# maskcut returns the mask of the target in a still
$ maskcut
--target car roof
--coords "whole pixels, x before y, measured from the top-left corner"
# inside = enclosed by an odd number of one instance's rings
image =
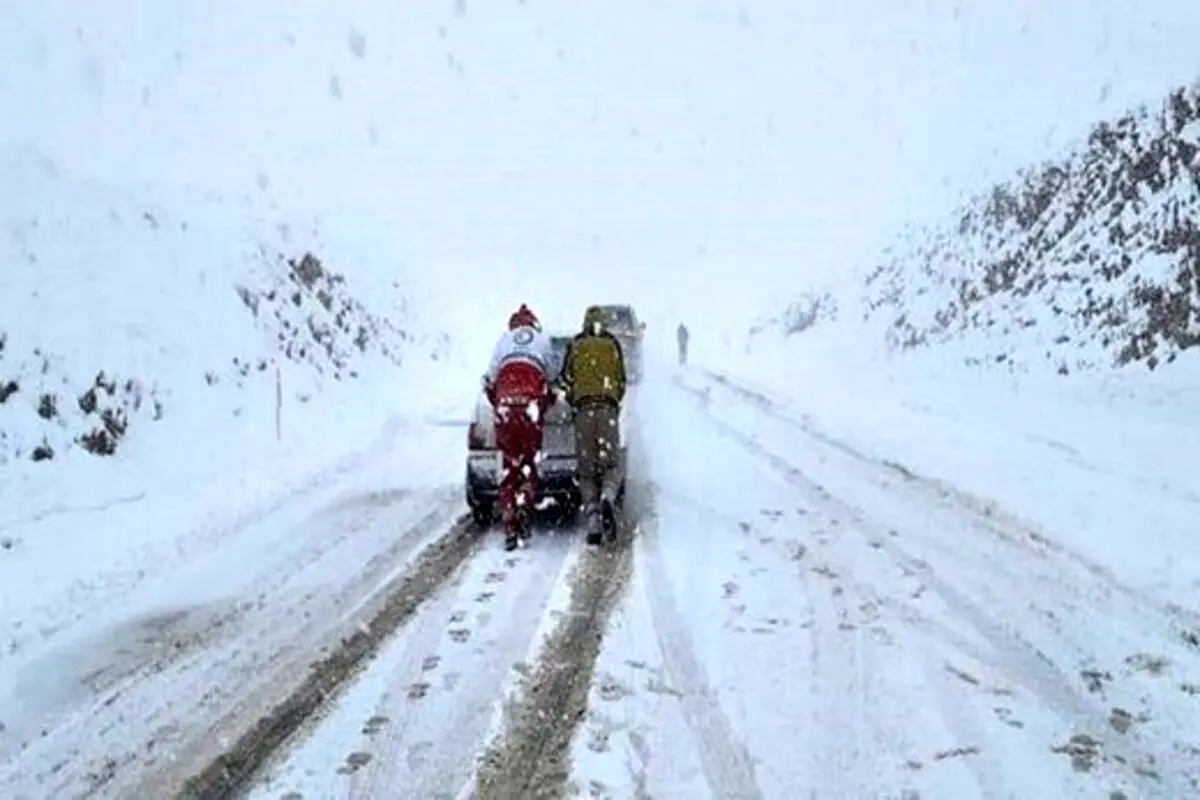
[[[636,313],[631,305],[627,304],[602,304],[597,307],[603,312],[610,316],[615,316],[626,317],[636,319]]]

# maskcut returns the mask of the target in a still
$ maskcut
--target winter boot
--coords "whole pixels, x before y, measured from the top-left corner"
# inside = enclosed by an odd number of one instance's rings
[[[602,516],[599,510],[595,508],[588,509],[586,517],[586,542],[590,545],[597,546],[602,544],[604,531]]]
[[[523,543],[527,543],[531,536],[532,526],[532,518],[533,510],[528,506],[523,506],[518,510],[517,521],[517,537]]]
[[[504,522],[505,534],[504,550],[509,551],[517,549],[521,544],[525,537],[522,516],[518,511],[505,516]]]
[[[608,541],[613,541],[616,537],[616,523],[615,514],[612,501],[608,497],[604,497],[601,502],[600,507],[600,513],[602,528]]]

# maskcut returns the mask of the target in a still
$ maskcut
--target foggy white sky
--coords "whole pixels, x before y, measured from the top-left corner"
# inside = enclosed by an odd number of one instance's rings
[[[461,294],[466,274],[493,273],[497,309],[527,295],[551,306],[605,294],[631,297],[666,324],[680,314],[747,313],[869,257],[902,220],[946,213],[960,193],[1061,148],[1096,119],[1199,76],[1200,4],[1183,0],[844,0],[840,2],[632,0],[462,2],[400,4],[372,1],[263,3],[210,0],[8,1],[1,11],[0,138],[37,145],[76,171],[123,180],[182,181],[242,189],[281,204],[369,212],[391,218],[399,246],[416,269],[437,264],[448,294]],[[362,57],[353,52],[354,30],[362,33]],[[475,301],[457,312],[479,314]]]

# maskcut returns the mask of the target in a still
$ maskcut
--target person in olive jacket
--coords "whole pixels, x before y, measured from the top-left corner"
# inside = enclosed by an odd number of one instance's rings
[[[594,545],[601,544],[605,536],[611,541],[616,535],[615,505],[624,479],[620,431],[620,414],[627,387],[625,360],[619,340],[606,328],[603,310],[593,305],[585,312],[582,331],[571,340],[564,355],[561,381],[567,402],[575,409],[575,437],[581,501],[586,521],[587,543]]]

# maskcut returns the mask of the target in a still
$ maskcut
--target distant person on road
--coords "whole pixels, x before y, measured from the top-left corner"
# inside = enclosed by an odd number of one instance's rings
[[[600,545],[606,537],[612,542],[616,534],[615,506],[624,478],[619,427],[621,407],[626,392],[627,378],[624,356],[619,340],[607,329],[603,310],[594,305],[585,312],[582,331],[571,340],[564,355],[561,379],[568,403],[575,409],[575,435],[581,500],[586,522],[587,544]]]
[[[688,344],[690,336],[687,326],[682,321],[677,328],[678,356],[679,366],[686,366],[688,355]]]
[[[496,345],[488,371],[484,378],[485,393],[494,410],[494,421],[497,447],[501,454],[498,497],[506,534],[505,549],[513,550],[527,540],[538,486],[537,456],[542,447],[545,413],[555,399],[551,389],[549,371],[553,362],[553,350],[550,337],[544,333],[537,316],[523,303],[510,317],[507,330]]]

